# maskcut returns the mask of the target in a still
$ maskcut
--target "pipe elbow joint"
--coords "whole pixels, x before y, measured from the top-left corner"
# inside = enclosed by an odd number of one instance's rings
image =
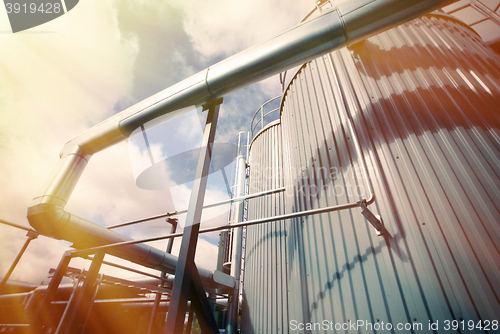
[[[70,220],[71,215],[65,211],[63,205],[56,203],[50,203],[44,202],[43,199],[35,199],[30,207],[28,207],[27,218],[30,224],[34,229],[42,234],[58,239],[64,238],[61,232]]]

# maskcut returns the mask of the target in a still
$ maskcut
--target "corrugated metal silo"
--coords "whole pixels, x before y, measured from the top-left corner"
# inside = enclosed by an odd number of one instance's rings
[[[287,279],[285,226],[283,221],[269,223],[247,227],[245,242],[245,268],[243,290],[242,321],[242,332],[246,333],[261,332],[282,332],[288,325],[287,309],[289,304],[288,300]],[[278,120],[269,124],[255,136],[251,144],[249,153],[250,175],[248,188],[250,194],[283,187],[282,166],[283,166],[282,155],[281,126]],[[248,218],[251,219],[262,216],[263,211],[273,216],[284,214],[284,195],[279,193],[258,198],[250,199],[248,205]]]
[[[479,333],[485,330],[469,329],[468,321],[500,319],[500,200],[500,59],[470,28],[446,15],[431,14],[371,38],[349,49],[343,49],[308,63],[293,74],[288,73],[284,88],[280,123],[261,132],[252,145],[250,152],[250,184],[256,184],[251,193],[285,185],[287,193],[249,201],[249,219],[275,215],[282,212],[284,203],[286,213],[360,201],[370,197],[369,183],[373,186],[375,201],[368,209],[381,216],[388,233],[379,237],[358,208],[305,217],[248,228],[245,267],[243,329],[245,333],[260,332],[308,332],[307,327],[300,331],[299,324],[332,322],[329,326],[359,321],[372,324],[357,328],[361,333],[371,333],[382,325],[412,324],[414,331],[432,332],[447,333],[445,321],[457,321],[463,325],[461,332]],[[266,166],[275,166],[272,178],[263,171]],[[326,327],[311,327],[311,332],[322,332]],[[259,171],[252,170],[255,162],[259,162]],[[437,330],[428,329],[438,321]],[[362,155],[355,149],[358,140]],[[362,172],[365,165],[368,177]]]

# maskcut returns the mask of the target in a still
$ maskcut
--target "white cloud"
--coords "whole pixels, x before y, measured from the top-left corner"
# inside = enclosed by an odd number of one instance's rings
[[[128,139],[128,150],[130,159],[130,163],[132,167],[132,171],[135,181],[143,171],[152,166],[151,158],[147,149],[142,149],[136,141],[143,139],[139,136],[135,136]],[[165,159],[166,157],[164,152],[164,148],[162,143],[154,143],[149,146],[153,162],[158,162]]]
[[[66,15],[23,33],[0,33],[0,189],[0,218],[27,226],[26,210],[35,194],[57,162],[59,152],[64,143],[111,115],[115,102],[130,96],[140,42],[135,34],[122,35],[117,19],[117,6],[126,3],[137,4],[120,0],[84,0]],[[267,2],[262,0],[233,2],[222,0],[207,2],[175,0],[176,5],[184,10],[184,25],[197,50],[204,56],[228,55],[268,39],[297,23],[313,5],[313,1],[305,1],[291,6],[283,0]],[[136,188],[127,145],[123,143],[101,152],[91,159],[66,208],[69,212],[104,225],[109,225],[175,210],[171,193],[164,191],[148,191]],[[12,278],[37,283],[46,276],[48,268],[56,266],[69,243],[41,237],[31,244]],[[0,225],[0,277],[6,272],[25,240],[25,232]],[[197,264],[210,269],[215,269],[217,247],[201,238],[198,243]],[[131,237],[147,237],[158,233],[167,234],[168,229],[155,230],[147,227],[159,222],[122,230]],[[190,65],[197,57],[185,62],[183,53],[174,53],[176,64],[182,64],[171,76],[185,76],[195,71]],[[211,186],[207,191],[206,204],[228,198],[225,190]],[[185,123],[178,130],[184,134],[181,140],[196,142],[198,130]],[[208,219],[224,215],[227,211],[227,206],[208,211],[204,217]],[[10,31],[6,13],[0,9],[0,32]],[[259,85],[266,93],[279,91],[278,84],[265,81]],[[166,146],[152,145],[155,157],[164,159]],[[187,195],[190,189],[181,185],[174,196]],[[189,196],[178,200],[175,207],[186,208]],[[164,6],[157,2],[142,0],[141,6]],[[146,161],[146,156],[136,149],[135,153],[140,161]],[[199,125],[199,119],[193,113],[191,123]],[[166,242],[153,243],[163,250]],[[156,75],[156,69],[147,71]],[[74,266],[84,265],[80,260]],[[226,142],[234,140],[232,135]],[[180,246],[180,238],[175,244]]]
[[[258,83],[261,87],[262,91],[269,95],[274,97],[280,95],[281,93],[281,89],[279,75],[278,75],[271,77],[260,82]]]
[[[192,183],[170,187],[171,191],[174,195],[173,199],[176,211],[187,209],[189,204]],[[228,215],[229,205],[223,205],[204,210],[202,215],[202,228],[213,226],[212,224],[207,224],[203,223],[221,215]],[[205,196],[204,205],[220,202],[229,198],[227,191],[222,191],[218,189],[207,187]],[[179,225],[184,228],[186,215],[184,214],[179,216]],[[219,171],[209,176],[211,177],[217,177],[221,172]]]
[[[120,34],[115,16],[114,1],[87,0],[80,3],[72,11],[58,19],[23,33],[14,34],[6,33],[0,34],[0,108],[1,112],[0,133],[0,189],[0,217],[27,227],[26,209],[39,188],[57,161],[59,151],[64,143],[110,115],[115,102],[130,91],[135,57],[138,51],[136,41],[124,39]],[[68,243],[40,237],[31,244],[14,274],[16,278],[35,282],[46,275],[47,268],[56,266]],[[24,242],[24,233],[9,227],[2,227],[0,235],[0,275],[4,274]],[[2,17],[0,29],[7,32],[10,28]],[[96,193],[102,188],[98,187],[92,191]]]
[[[306,1],[294,2],[292,6],[289,1],[281,0],[272,1],[262,0],[245,0],[241,1],[223,0],[215,0],[207,2],[192,0],[174,0],[173,2],[185,11],[184,27],[194,43],[195,49],[206,56],[223,55],[230,55],[271,38],[287,29],[297,25],[308,12],[314,8],[314,1]]]

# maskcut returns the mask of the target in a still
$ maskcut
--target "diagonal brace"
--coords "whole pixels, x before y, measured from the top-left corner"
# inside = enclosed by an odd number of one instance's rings
[[[377,235],[381,236],[387,232],[383,224],[380,216],[379,215],[375,215],[368,209],[365,201],[360,201],[359,204],[362,209],[362,214],[369,223],[374,227],[377,232]]]
[[[211,102],[204,106],[204,110],[208,110],[208,112],[203,139],[190,198],[184,231],[181,244],[172,292],[171,300],[164,333],[169,334],[182,333],[183,330],[188,298],[193,288],[195,289],[195,296],[200,306],[197,313],[199,319],[211,319],[206,322],[210,324],[215,322],[212,312],[204,307],[206,296],[199,290],[203,290],[199,276],[194,263],[194,258],[197,244],[204,199],[209,172],[219,110],[223,99],[221,98]],[[204,330],[205,333],[208,330],[213,333],[218,333],[217,326]]]

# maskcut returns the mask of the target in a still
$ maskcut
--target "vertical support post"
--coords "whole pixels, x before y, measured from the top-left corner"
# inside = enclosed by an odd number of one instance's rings
[[[45,329],[53,324],[46,323],[49,316],[50,305],[55,296],[55,294],[66,271],[72,257],[71,252],[67,250],[64,254],[55,272],[41,301],[36,309],[32,320],[30,324],[30,333],[39,333],[44,332],[44,328]]]
[[[105,253],[103,251],[99,251],[94,254],[92,262],[80,292],[77,296],[74,307],[68,321],[66,329],[63,333],[68,334],[72,334],[81,332],[80,324],[85,322],[91,301],[95,291],[95,286],[98,276],[99,271],[103,261]]]
[[[238,329],[239,309],[239,293],[241,269],[243,229],[244,228],[240,227],[232,230],[233,235],[232,252],[230,275],[234,277],[236,281],[235,287],[230,294],[228,309],[228,313],[227,332],[230,334],[236,334]],[[243,149],[240,136],[238,139],[238,151],[235,180],[236,188],[234,196],[237,197],[245,196],[246,184],[246,164],[247,166],[246,154]],[[234,223],[242,222],[244,218],[244,201],[240,201],[234,204]]]
[[[167,222],[171,224],[171,234],[175,233],[177,230],[178,223],[178,219],[176,218],[167,218]],[[173,246],[174,238],[170,238],[168,241],[168,243],[166,249],[166,253],[169,253],[169,255],[172,251]]]
[[[98,293],[104,278],[105,277],[101,274],[102,275],[98,275],[98,279],[96,279],[96,283],[94,289],[93,287],[92,295],[89,302],[84,320],[83,327],[84,332],[88,323],[91,318],[94,305]]]
[[[220,232],[219,237],[219,243],[218,254],[217,265],[216,269],[222,272],[224,271],[223,266],[226,261],[225,260],[227,244],[227,238],[226,236],[228,232],[224,230]]]
[[[47,318],[49,318],[50,304],[54,298],[58,287],[61,281],[65,274],[72,257],[70,251],[64,252],[64,254],[51,280],[47,289],[34,313],[33,318],[31,321],[30,326],[29,332],[34,334],[39,333],[43,333],[43,331],[54,324],[47,323]]]
[[[265,128],[264,127],[264,106],[261,106],[261,129]]]
[[[161,293],[158,293],[155,298],[149,324],[148,327],[147,334],[150,334],[153,328],[157,315],[162,295]],[[176,219],[171,218],[167,218],[167,222],[171,224],[171,234],[175,233],[177,229],[178,220]],[[173,244],[174,238],[170,238],[167,245],[166,249],[166,253],[171,253],[173,246]],[[161,278],[166,278],[167,273],[166,272],[162,272],[161,274]],[[164,283],[163,281],[160,281],[159,287],[163,287]]]
[[[200,225],[202,210],[209,170],[219,111],[222,97],[205,106],[204,109],[208,109],[208,113],[197,167],[186,218],[186,225],[184,229],[175,276],[169,310],[165,328],[165,334],[172,334],[181,333],[183,330],[188,298],[189,295],[196,297],[192,304],[196,310],[200,324],[204,323],[208,324],[209,328],[202,328],[202,332],[209,332],[218,333],[218,329],[209,307],[207,312],[208,299],[204,293],[203,288],[194,260]]]
[[[192,329],[192,325],[193,321],[194,311],[192,307],[189,307],[189,313],[187,322],[185,332],[185,334],[190,334]]]
[[[61,317],[57,328],[55,332],[55,334],[61,334],[63,329],[62,328],[67,322],[67,318],[68,318],[75,300],[80,284],[80,283],[83,279],[84,275],[84,270],[82,269],[75,285],[69,299],[68,300],[64,311]]]
[[[13,271],[17,265],[28,246],[29,244],[32,240],[37,238],[39,234],[37,232],[33,231],[28,231],[27,235],[26,235],[28,238],[25,242],[22,248],[15,259],[13,263],[6,274],[5,275],[1,283],[0,284],[0,293],[1,295],[4,288]]]
[[[228,230],[222,230],[219,236],[218,255],[217,261],[217,265],[216,270],[226,273],[224,269],[224,263],[227,262],[226,260],[228,252]],[[224,320],[224,316],[222,311],[217,311],[216,309],[215,316],[216,320],[220,328],[225,328],[226,326]],[[219,294],[222,294],[226,292],[225,289],[218,289],[215,291]]]

